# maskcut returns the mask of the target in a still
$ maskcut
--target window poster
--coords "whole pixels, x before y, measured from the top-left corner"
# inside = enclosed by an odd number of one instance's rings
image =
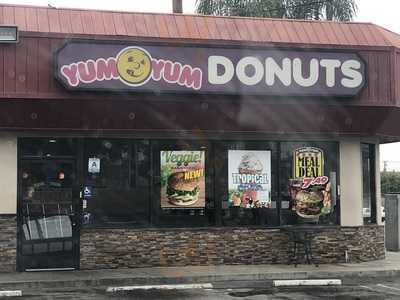
[[[318,148],[312,147],[303,147],[295,150],[293,156],[293,178],[313,178],[324,175],[324,155],[323,150]]]
[[[161,204],[161,208],[165,209],[182,208],[205,208],[205,151],[161,151]]]
[[[320,176],[322,177],[308,178],[299,178],[290,180],[290,192],[292,200],[292,209],[295,210],[298,216],[305,219],[318,219],[321,215],[325,215],[331,213],[332,201],[332,195],[331,184],[327,176]]]
[[[290,180],[289,186],[292,203],[292,208],[299,217],[306,219],[318,219],[321,215],[325,215],[331,212],[332,201],[331,184],[329,177],[324,176],[324,154],[322,149],[311,147],[303,147],[295,150],[293,154],[293,174],[294,178]]]
[[[271,151],[228,150],[229,197],[228,201],[231,207],[256,208],[267,208],[271,207]]]

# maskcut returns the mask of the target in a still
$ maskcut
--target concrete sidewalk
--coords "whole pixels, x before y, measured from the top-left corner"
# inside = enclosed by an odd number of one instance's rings
[[[271,282],[278,279],[318,279],[331,278],[342,279],[344,284],[350,284],[381,277],[390,277],[400,275],[400,253],[387,252],[386,259],[378,261],[361,263],[321,265],[317,268],[313,265],[300,265],[296,268],[292,265],[234,265],[212,266],[164,267],[106,270],[80,271],[27,272],[21,273],[0,273],[0,290],[13,289],[43,289],[66,288],[82,288],[100,286],[145,285],[193,283],[210,283],[243,281],[258,281]]]

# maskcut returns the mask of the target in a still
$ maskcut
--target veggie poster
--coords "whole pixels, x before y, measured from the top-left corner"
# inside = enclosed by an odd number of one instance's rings
[[[271,151],[256,151],[228,150],[228,157],[229,191],[229,200],[230,206],[236,207],[253,208],[267,208],[271,206]]]
[[[205,208],[205,174],[204,170],[205,162],[205,151],[161,151],[161,208]]]

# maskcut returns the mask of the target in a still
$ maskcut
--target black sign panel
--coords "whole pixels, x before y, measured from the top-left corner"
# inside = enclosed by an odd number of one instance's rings
[[[173,46],[164,44],[116,43],[70,42],[63,46],[56,54],[56,75],[66,88],[76,90],[88,90],[170,92],[234,94],[241,95],[311,96],[342,96],[349,97],[357,95],[365,84],[366,65],[356,52],[332,52],[313,50],[308,51],[280,49],[231,48],[200,46]]]

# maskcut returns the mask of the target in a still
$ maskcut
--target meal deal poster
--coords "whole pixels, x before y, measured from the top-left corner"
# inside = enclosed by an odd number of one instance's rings
[[[292,200],[292,209],[295,210],[298,216],[305,219],[317,219],[322,215],[330,214],[332,205],[331,184],[328,176],[324,176],[324,153],[322,149],[311,147],[302,147],[297,149],[293,153],[293,179],[290,179],[289,187]]]
[[[312,147],[303,147],[295,150],[293,154],[293,178],[313,178],[324,175],[324,154],[323,150],[318,148]]]
[[[256,208],[269,208],[271,204],[271,151],[257,151],[235,150],[228,150],[228,157],[229,191],[229,202],[231,207]]]
[[[205,208],[205,173],[204,169],[205,165],[205,151],[160,151],[161,158],[161,208],[165,209],[182,208]]]

